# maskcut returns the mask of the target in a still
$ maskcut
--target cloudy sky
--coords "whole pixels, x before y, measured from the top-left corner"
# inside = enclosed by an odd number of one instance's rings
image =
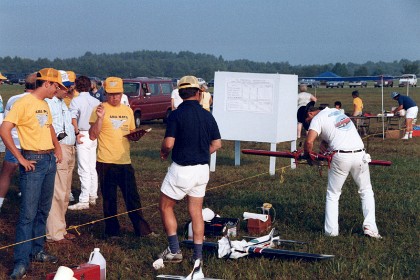
[[[303,65],[352,62],[357,63],[385,61],[390,62],[401,59],[420,60],[420,0],[262,0],[121,0],[117,1],[99,0],[0,0],[0,57],[16,56],[34,59],[41,58],[63,58],[78,57],[89,51],[93,53],[116,53],[143,50],[155,50],[176,52],[185,51],[222,56],[225,60],[245,59],[262,62],[288,62],[292,65]]]

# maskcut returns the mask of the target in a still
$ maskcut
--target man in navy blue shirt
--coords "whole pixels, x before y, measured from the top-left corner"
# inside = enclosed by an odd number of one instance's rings
[[[401,111],[399,110],[405,109],[406,111],[406,131],[405,136],[401,139],[407,139],[412,138],[413,124],[413,120],[417,118],[418,110],[418,108],[416,104],[411,98],[407,96],[403,96],[397,92],[393,92],[392,91],[391,96],[394,100],[398,101],[399,106],[394,110],[391,112],[394,113]]]
[[[193,76],[184,76],[179,82],[179,93],[183,101],[176,110],[172,112],[167,121],[167,127],[160,154],[162,160],[166,160],[171,150],[173,161],[162,184],[159,206],[164,227],[168,238],[169,246],[158,258],[166,262],[181,262],[183,257],[179,245],[177,234],[177,223],[173,208],[177,202],[188,196],[188,208],[192,221],[194,248],[193,258],[194,262],[194,279],[198,277],[204,277],[202,271],[202,247],[204,236],[204,223],[202,215],[202,206],[206,188],[209,178],[209,165],[210,155],[221,147],[221,138],[217,123],[211,113],[202,108],[199,103],[201,95],[197,78]]]

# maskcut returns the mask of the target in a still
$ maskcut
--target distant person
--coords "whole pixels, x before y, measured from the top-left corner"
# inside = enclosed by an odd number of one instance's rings
[[[361,98],[359,96],[359,92],[356,90],[352,92],[353,102],[353,109],[352,116],[355,117],[362,117],[363,115],[363,102]],[[356,126],[359,133],[359,134],[364,135],[366,135],[366,128],[362,125],[364,125],[364,123],[363,119],[359,118],[356,118]]]
[[[413,126],[413,120],[417,118],[418,111],[418,107],[414,100],[407,96],[404,96],[397,92],[392,92],[391,94],[391,98],[397,101],[399,105],[396,109],[391,112],[395,114],[404,108],[406,111],[405,117],[406,119],[405,124],[406,122],[406,131],[405,135],[402,139],[406,140],[412,138]]]
[[[3,158],[2,168],[0,176],[0,211],[7,193],[9,189],[10,182],[18,167],[19,163],[16,157],[6,147],[5,153],[4,160]],[[35,90],[36,78],[36,73],[32,73],[26,77],[25,82],[25,92],[11,97],[6,104],[4,113],[5,117],[6,117],[15,102],[24,96],[27,95]],[[17,130],[14,127],[11,132],[12,138],[16,147],[20,153],[21,148]]]
[[[343,185],[350,173],[358,188],[358,191],[361,201],[364,220],[362,225],[364,234],[367,236],[378,239],[382,238],[378,232],[375,215],[375,201],[371,183],[369,169],[370,155],[365,152],[364,144],[353,123],[350,118],[342,114],[335,108],[326,108],[322,110],[318,108],[308,105],[306,109],[308,121],[310,125],[304,146],[304,154],[311,166],[313,160],[311,155],[314,151],[314,145],[316,138],[320,137],[320,152],[334,152],[328,173],[328,182],[326,198],[325,223],[324,228],[326,236],[339,236],[339,201]]]
[[[127,95],[123,93],[121,99],[121,104],[125,105],[129,107],[130,107],[129,100]]]
[[[126,207],[136,235],[141,236],[146,236],[152,233],[150,226],[142,215],[140,198],[137,187],[134,168],[132,167],[130,153],[130,145],[129,141],[125,136],[131,132],[135,131],[134,115],[132,109],[121,103],[121,99],[123,92],[123,82],[121,78],[115,77],[108,77],[104,83],[104,88],[107,95],[107,102],[102,103],[95,108],[90,117],[89,121],[91,125],[89,132],[89,136],[92,141],[98,139],[97,161],[96,166],[100,183],[100,187],[103,198],[103,209],[105,221],[105,236],[110,237],[120,235],[120,226],[117,217],[111,217],[117,215],[117,187],[120,188]]]
[[[203,82],[200,86],[201,96],[200,105],[206,110],[210,112],[210,108],[213,102],[211,94],[207,91],[208,89],[207,85],[204,83]]]
[[[337,109],[343,114],[345,114],[345,110],[343,109],[342,108],[342,103],[339,101],[335,101],[334,105],[336,109]]]
[[[193,253],[194,269],[189,279],[204,277],[202,270],[202,250],[204,235],[204,223],[202,213],[202,207],[209,176],[209,163],[210,155],[221,147],[221,138],[217,124],[211,113],[202,109],[199,103],[201,94],[197,78],[193,76],[185,76],[179,80],[179,93],[183,101],[175,111],[171,113],[167,121],[165,137],[162,143],[160,154],[162,160],[166,160],[172,150],[172,161],[161,187],[159,207],[164,228],[166,232],[169,245],[159,256],[158,261],[180,263],[183,258],[180,248],[177,233],[177,224],[174,209],[175,205],[186,196],[188,196],[188,210],[192,220],[194,249]]]
[[[298,104],[297,109],[298,107],[297,116],[298,123],[297,130],[297,139],[301,138],[301,133],[303,125],[304,122],[305,124],[306,113],[305,109],[307,104],[312,101],[317,103],[317,98],[310,93],[307,92],[307,85],[305,84],[301,84],[300,86],[299,84],[298,103],[297,101]]]
[[[46,235],[46,222],[51,205],[54,189],[54,181],[56,170],[56,162],[62,162],[62,152],[52,122],[51,112],[44,98],[52,98],[59,89],[65,89],[59,72],[52,68],[44,68],[37,72],[36,89],[31,93],[19,99],[15,103],[5,119],[0,129],[0,135],[6,146],[17,159],[20,165],[20,189],[22,193],[18,221],[16,228],[16,244],[14,248],[14,269],[9,278],[14,279],[20,279],[24,277],[29,267],[30,261],[41,262],[57,263],[58,259],[54,256],[47,254],[44,250],[45,238],[38,238]],[[21,153],[15,146],[11,132],[15,126],[17,129],[22,149]],[[30,242],[24,242],[33,238],[37,238]]]
[[[105,100],[105,96],[102,90],[101,91],[98,89],[98,85],[96,81],[92,79],[91,82],[91,87],[89,92],[91,96],[97,99],[101,102],[104,102]]]
[[[76,152],[75,147],[76,137],[71,114],[63,99],[66,96],[67,90],[60,89],[52,99],[46,99],[52,115],[53,123],[62,152],[62,161],[57,164],[57,171],[55,176],[54,193],[52,202],[46,225],[47,229],[47,242],[55,244],[70,244],[76,236],[66,231],[67,226],[65,218],[69,202],[69,198],[71,191],[73,170],[75,165]],[[72,84],[69,80],[66,71],[59,70],[64,86],[71,86]]]
[[[359,96],[359,92],[356,90],[352,92],[353,104],[353,109],[352,116],[362,116],[363,112],[363,102],[361,98]]]
[[[178,87],[179,79],[177,82],[177,88],[174,88],[171,94],[171,103],[172,111],[176,110],[178,107],[183,101],[181,97],[179,95]]]
[[[72,123],[75,129],[77,156],[78,172],[81,185],[81,191],[78,203],[69,206],[68,210],[82,210],[89,209],[89,206],[95,206],[97,197],[98,185],[98,178],[96,168],[96,158],[97,140],[91,140],[89,137],[89,133],[90,125],[89,120],[94,108],[100,104],[100,101],[90,95],[89,92],[91,82],[89,78],[85,76],[79,76],[75,81],[76,90],[81,93],[71,101],[70,108],[72,115]]]

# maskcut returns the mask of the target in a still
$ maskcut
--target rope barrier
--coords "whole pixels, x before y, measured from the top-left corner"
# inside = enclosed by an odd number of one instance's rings
[[[128,214],[129,213],[150,208],[153,207],[158,206],[158,202],[150,205],[136,209],[128,211],[123,212],[115,215],[104,218],[98,219],[83,224],[70,226],[65,230],[75,230],[78,235],[82,235],[81,234],[78,229],[85,226],[90,225],[109,219]],[[251,176],[231,182],[210,188],[207,189],[207,191],[211,191],[223,187],[237,183],[268,174],[269,172],[262,173]],[[26,240],[0,247],[0,251],[20,244],[47,237],[48,234],[40,236],[30,239]],[[281,170],[280,181],[281,185],[284,181],[284,177],[283,174],[285,173],[285,169],[291,167],[291,165],[282,167],[277,170]]]

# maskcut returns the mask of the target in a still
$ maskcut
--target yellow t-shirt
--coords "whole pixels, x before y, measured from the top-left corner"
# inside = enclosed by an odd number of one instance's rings
[[[208,111],[210,111],[210,104],[211,94],[208,92],[202,92],[202,97],[200,103],[201,106],[202,104],[202,107]]]
[[[356,105],[355,110],[355,112],[362,112],[363,110],[363,103],[361,98],[357,97],[353,99],[353,104]]]
[[[77,91],[75,90],[73,91],[73,95],[74,96],[70,97],[66,95],[63,99],[64,103],[66,104],[69,109],[70,105],[70,104],[72,100],[72,99],[80,95],[81,94]]]
[[[8,121],[16,125],[17,130],[22,149],[27,150],[39,151],[53,149],[54,147],[51,136],[50,126],[52,125],[52,118],[49,107],[46,101],[38,99],[31,94],[29,94],[16,101],[4,121]]]
[[[97,160],[98,162],[118,164],[131,164],[130,151],[130,144],[127,138],[123,137],[131,132],[130,131],[135,129],[135,125],[133,112],[131,108],[125,105],[120,104],[117,106],[113,106],[105,102],[103,104],[105,111],[102,127],[98,137],[98,145]],[[96,106],[91,115],[89,122],[92,124],[97,120],[96,110]]]

